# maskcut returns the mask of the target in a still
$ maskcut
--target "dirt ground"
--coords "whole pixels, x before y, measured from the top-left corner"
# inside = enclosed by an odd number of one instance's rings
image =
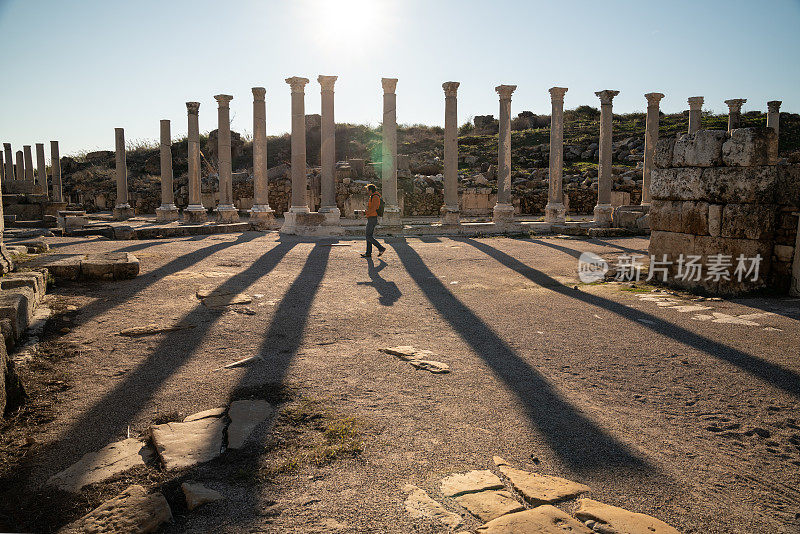
[[[582,285],[577,281],[577,256],[588,250],[608,258],[647,248],[647,239],[526,239],[416,238],[387,240],[387,254],[371,261],[360,258],[361,240],[313,241],[251,233],[133,242],[86,238],[48,238],[53,254],[127,250],[141,259],[141,275],[129,281],[61,284],[51,289],[48,304],[54,311],[36,357],[20,369],[31,396],[29,404],[0,425],[0,530],[47,532],[75,519],[134,482],[164,492],[176,517],[164,532],[441,532],[443,525],[410,517],[403,507],[403,485],[415,484],[456,512],[459,506],[439,493],[439,481],[450,473],[492,467],[493,454],[523,468],[588,484],[592,498],[657,517],[688,533],[800,532],[800,298],[761,298],[698,302],[710,309],[690,312],[659,305],[649,287],[614,284]],[[243,451],[230,451],[208,464],[170,473],[154,463],[87,488],[78,498],[43,486],[47,478],[89,453],[127,436],[145,436],[149,426],[244,398],[266,398],[280,410],[272,425]],[[377,350],[398,344],[432,350],[452,371],[434,375]],[[178,486],[188,479],[220,491],[227,499],[188,512]],[[197,289],[216,289],[249,295],[249,303],[208,309],[195,296]],[[118,336],[121,330],[151,323],[187,325],[176,331],[141,337]],[[221,369],[226,364],[260,354],[262,359],[244,367]]]

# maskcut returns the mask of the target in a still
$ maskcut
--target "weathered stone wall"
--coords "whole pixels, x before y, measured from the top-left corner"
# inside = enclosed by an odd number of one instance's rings
[[[771,128],[742,128],[728,132],[721,130],[703,130],[676,138],[660,139],[656,148],[655,165],[652,175],[652,202],[650,210],[651,241],[650,254],[660,260],[664,254],[673,263],[669,267],[669,283],[680,287],[702,290],[717,294],[739,294],[766,288],[784,293],[789,290],[798,222],[796,213],[800,205],[800,165],[792,164],[777,165],[777,137]],[[703,271],[699,280],[678,278],[678,261],[681,256],[700,256]],[[760,274],[754,282],[749,275],[740,282],[735,272],[740,254],[749,259],[761,255]],[[731,262],[729,280],[710,275],[706,268],[721,253]]]

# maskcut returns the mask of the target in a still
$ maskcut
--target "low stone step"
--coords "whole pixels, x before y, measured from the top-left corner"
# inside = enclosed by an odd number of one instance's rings
[[[139,261],[134,255],[127,252],[111,252],[95,254],[80,255],[65,257],[44,263],[43,266],[58,280],[117,280],[135,278],[139,272]]]

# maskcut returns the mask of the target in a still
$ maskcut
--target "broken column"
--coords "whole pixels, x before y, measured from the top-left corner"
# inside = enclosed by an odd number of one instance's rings
[[[178,218],[178,210],[174,203],[173,176],[171,145],[170,121],[166,119],[160,120],[160,156],[161,178],[161,203],[160,207],[156,209],[156,219],[163,222],[176,221]]]
[[[615,90],[604,90],[594,93],[600,98],[601,104],[598,174],[598,202],[594,209],[594,221],[599,226],[610,226],[612,219],[613,209],[611,203],[612,177],[612,123],[613,119],[612,106],[613,98],[620,93]]]
[[[497,177],[497,202],[493,209],[493,223],[498,224],[513,222],[514,210],[511,200],[511,97],[517,86],[513,85],[499,85],[495,89],[499,96],[499,108],[498,160]]]
[[[274,223],[274,211],[269,207],[268,192],[267,160],[266,113],[265,96],[266,90],[262,87],[253,87],[253,165],[254,187],[254,203],[250,213],[250,222],[258,228],[265,230],[270,229]]]
[[[35,191],[37,194],[41,194],[47,197],[49,193],[48,188],[46,169],[45,151],[43,143],[36,143],[35,148],[36,148],[37,170],[37,181]]]
[[[545,221],[549,223],[564,224],[566,212],[563,200],[563,112],[564,97],[568,89],[560,87],[553,87],[549,89],[551,97],[551,119],[549,165],[549,177],[548,202],[545,208]]]
[[[696,133],[700,128],[702,113],[702,106],[705,98],[701,96],[696,96],[694,97],[689,97],[688,102],[690,107],[689,112],[689,116],[688,133],[691,134]]]
[[[338,76],[322,76],[317,77],[321,88],[321,147],[320,152],[321,174],[321,206],[319,212],[325,214],[326,223],[336,226],[340,224],[340,211],[336,204],[335,157],[335,130],[334,107],[334,85]]]
[[[445,119],[444,142],[444,204],[440,210],[443,225],[459,225],[458,172],[458,128],[457,105],[457,91],[460,83],[451,81],[442,84],[445,95]]]
[[[117,196],[116,203],[113,214],[115,220],[124,220],[133,216],[133,211],[128,202],[126,155],[124,132],[124,128],[115,128],[116,158],[116,182]]]
[[[24,156],[25,168],[24,179],[26,183],[26,192],[33,193],[34,175],[31,145],[23,145],[24,152]]]
[[[659,111],[660,101],[665,95],[661,93],[649,93],[644,95],[648,102],[647,106],[644,153],[642,194],[641,205],[649,205],[651,200],[651,175],[655,150],[659,135],[660,109]]]
[[[779,135],[779,129],[780,107],[783,101],[770,101],[766,103],[768,107],[767,120],[767,127],[774,129],[777,135]]]
[[[233,99],[232,95],[219,94],[214,96],[218,103],[218,159],[219,191],[220,199],[217,209],[218,221],[224,223],[235,222],[239,221],[238,209],[233,205],[232,180],[232,165],[230,119],[230,110],[229,103]]]
[[[63,203],[63,194],[61,177],[60,160],[58,141],[50,141],[51,149],[51,165],[52,185],[53,191],[52,198],[52,202],[58,204]]]
[[[396,87],[398,80],[394,78],[382,78],[382,86],[384,91],[383,100],[383,115],[382,132],[383,136],[381,169],[382,173],[382,189],[381,193],[385,204],[384,213],[381,223],[384,227],[402,228],[402,220],[398,201],[397,186],[397,133],[396,110]]]
[[[4,178],[8,181],[14,180],[14,168],[12,148],[10,143],[3,143],[3,146],[5,158],[5,173]]]
[[[198,223],[205,222],[207,218],[207,212],[205,208],[202,204],[201,195],[201,163],[199,129],[199,121],[198,119],[200,102],[186,102],[188,120],[188,205],[183,211],[183,223]]]
[[[728,131],[741,127],[741,113],[742,105],[748,100],[744,99],[731,99],[725,101],[725,102],[729,109],[728,122]]]

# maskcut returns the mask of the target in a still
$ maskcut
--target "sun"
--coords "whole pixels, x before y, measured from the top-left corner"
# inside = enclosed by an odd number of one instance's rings
[[[365,36],[372,36],[379,35],[386,31],[388,23],[388,2],[384,0],[307,0],[297,3],[303,6],[310,23],[306,30],[311,33],[315,43],[323,49],[331,51],[353,50],[355,45],[363,44],[362,50],[367,50],[374,45],[368,45]]]

